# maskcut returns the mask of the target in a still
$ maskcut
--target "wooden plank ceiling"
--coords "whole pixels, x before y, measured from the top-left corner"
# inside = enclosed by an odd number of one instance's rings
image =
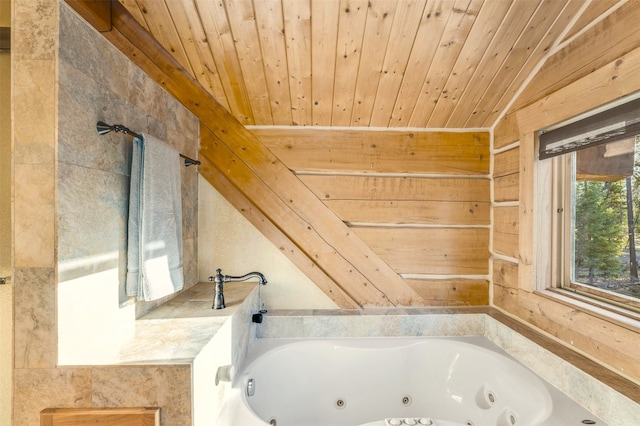
[[[244,125],[337,126],[388,128],[488,128],[493,126],[547,54],[624,2],[614,0],[214,0],[119,0],[143,27],[151,33],[194,79]]]

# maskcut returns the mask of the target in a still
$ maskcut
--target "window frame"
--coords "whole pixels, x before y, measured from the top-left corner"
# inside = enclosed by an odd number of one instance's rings
[[[574,246],[573,227],[575,220],[573,201],[575,197],[572,184],[575,179],[575,152],[571,152],[552,159],[553,179],[554,184],[552,190],[552,212],[555,212],[552,222],[552,278],[549,290],[556,291],[592,305],[636,319],[640,318],[640,299],[576,282],[572,279]]]

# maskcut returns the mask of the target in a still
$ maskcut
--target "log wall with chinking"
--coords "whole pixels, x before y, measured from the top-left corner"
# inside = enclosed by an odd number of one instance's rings
[[[488,303],[488,273],[490,217],[489,133],[481,131],[457,132],[428,132],[303,129],[299,128],[256,128],[251,131],[267,147],[329,208],[386,263],[403,278],[430,305],[479,305]]]

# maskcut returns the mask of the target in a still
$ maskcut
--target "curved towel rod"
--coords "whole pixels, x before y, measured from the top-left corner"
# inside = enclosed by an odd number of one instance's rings
[[[126,127],[122,125],[118,124],[110,125],[105,123],[101,121],[97,121],[97,130],[99,135],[103,135],[108,133],[112,131],[118,132],[140,138],[140,135],[132,131]],[[196,165],[200,165],[201,162],[188,157],[180,153],[180,157],[184,159],[184,166]]]

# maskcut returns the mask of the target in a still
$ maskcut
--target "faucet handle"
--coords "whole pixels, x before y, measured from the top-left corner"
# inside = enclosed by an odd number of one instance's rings
[[[208,278],[209,282],[223,282],[223,277],[221,273],[221,269],[219,268],[217,269],[216,270],[216,274],[215,276],[211,276]]]

